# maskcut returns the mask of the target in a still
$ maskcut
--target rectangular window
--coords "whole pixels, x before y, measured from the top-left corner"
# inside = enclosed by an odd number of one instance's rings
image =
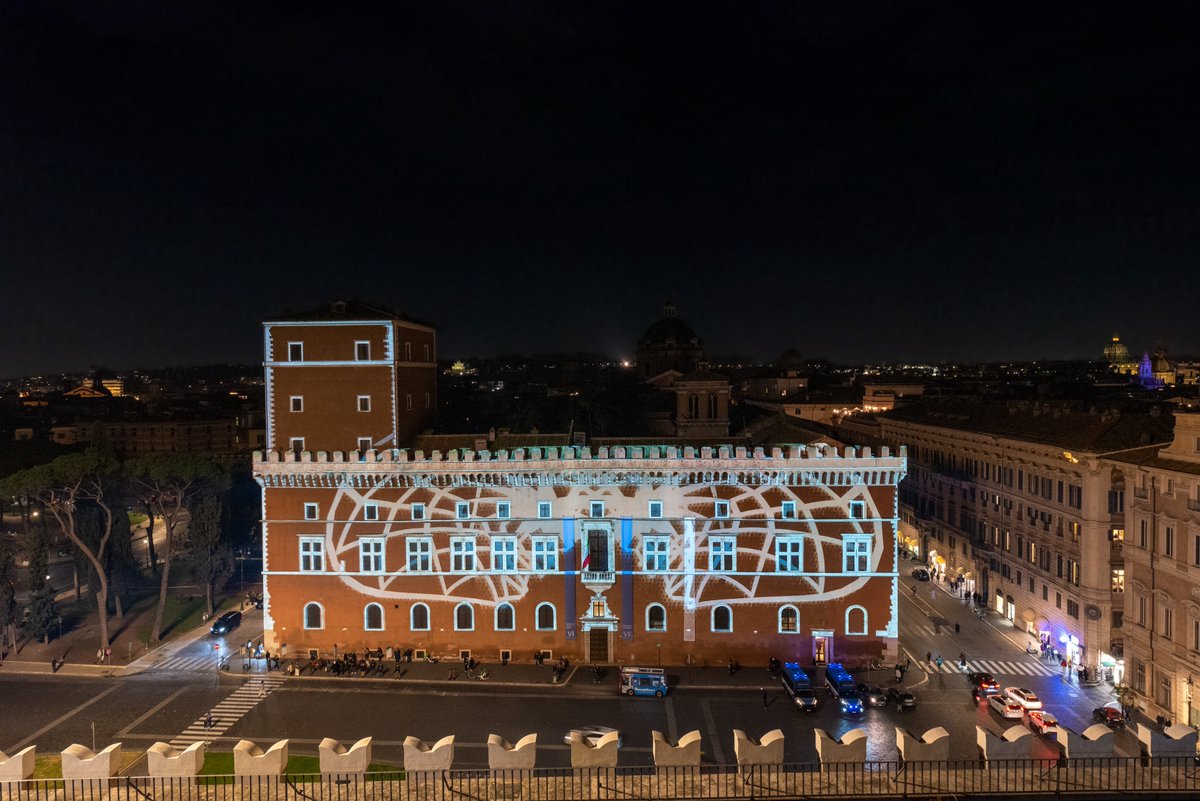
[[[1056,608],[1062,609],[1062,596],[1060,592],[1056,592]]]
[[[295,453],[298,454],[304,451],[305,447],[305,439],[302,437],[291,437],[289,440],[289,449]]]
[[[293,395],[295,396],[290,396],[289,403],[290,401],[290,412],[303,412],[303,396]]]
[[[1169,526],[1164,528],[1164,555],[1171,558],[1174,554],[1174,528]]]
[[[848,535],[843,537],[843,568],[845,573],[864,573],[869,571],[870,540],[870,536]]]
[[[1042,595],[1043,601],[1048,601],[1048,585],[1042,583]]]
[[[532,539],[533,553],[533,568],[535,572],[553,572],[558,570],[558,544],[556,539],[552,537],[536,537]]]
[[[668,570],[669,550],[669,538],[665,536],[643,536],[643,569],[648,572],[664,572]]]
[[[537,515],[539,519],[550,519],[552,514],[552,503],[549,501],[539,501],[537,507]]]
[[[500,519],[509,519],[511,516],[511,503],[506,501],[502,502],[497,502],[496,509],[496,516]]]
[[[421,521],[426,519],[426,506],[422,503],[412,503],[410,509],[411,519],[417,521]]]
[[[456,519],[461,520],[469,519],[470,515],[470,502],[460,501],[456,503],[455,509],[456,511]]]
[[[1148,530],[1147,521],[1143,519],[1139,521],[1139,547],[1145,549],[1147,546],[1147,532]]]
[[[380,573],[384,571],[384,546],[385,540],[381,538],[359,538],[360,562],[360,572],[367,573]]]
[[[1068,573],[1067,577],[1068,581],[1074,585],[1078,586],[1080,583],[1081,574],[1079,561],[1072,559],[1067,559],[1067,566]]]
[[[363,506],[363,519],[367,521],[378,521],[379,517],[379,513],[378,504],[370,503]]]
[[[355,341],[354,345],[355,351],[355,359],[358,361],[370,361],[370,341]]]
[[[319,505],[316,503],[304,503],[304,520],[315,520],[319,518]]]
[[[776,571],[786,573],[801,572],[803,568],[803,555],[804,539],[797,537],[776,537],[775,543],[776,559]]]
[[[852,501],[849,505],[849,514],[851,519],[865,519],[865,503],[861,501]]]
[[[404,361],[412,361],[412,341],[404,341]]]
[[[604,501],[592,501],[589,505],[589,517],[594,518],[600,518],[604,517],[605,509]]]
[[[430,572],[431,568],[432,540],[428,538],[418,537],[410,537],[406,538],[408,572]]]
[[[515,572],[517,568],[516,547],[516,539],[512,537],[493,537],[492,544],[493,570],[497,572]]]
[[[358,412],[371,412],[371,399],[369,395],[359,395],[357,398],[356,407]]]
[[[406,393],[406,410],[411,412],[414,408],[413,399],[412,393]]]
[[[1191,650],[1196,651],[1200,651],[1200,620],[1193,620],[1192,623],[1191,646]]]
[[[1173,639],[1173,609],[1169,607],[1164,607],[1163,610],[1161,636],[1165,639],[1169,640]]]
[[[714,517],[722,519],[729,517],[730,511],[730,506],[728,501],[722,500],[717,500],[714,504]]]
[[[1111,569],[1111,592],[1118,593],[1124,592],[1125,586],[1125,569]]]
[[[323,558],[324,548],[324,539],[319,537],[301,537],[300,542],[300,572],[324,572],[324,562]]]
[[[1194,541],[1193,564],[1200,567],[1200,534],[1198,534],[1194,536]]]
[[[784,501],[781,505],[781,519],[796,519],[797,515],[795,501]]]
[[[710,559],[709,569],[713,571],[732,572],[736,571],[736,539],[732,537],[709,537]]]
[[[475,570],[475,541],[473,537],[451,537],[451,571],[456,572],[470,572]]]
[[[430,345],[426,343],[427,344],[423,344],[423,357],[425,362],[430,362]]]
[[[303,343],[301,342],[289,342],[287,347],[288,349],[288,361],[299,362],[304,360]]]
[[[661,501],[653,500],[649,502],[648,509],[648,516],[652,519],[661,519],[663,516],[663,502]]]
[[[1138,596],[1138,610],[1137,621],[1140,626],[1145,626],[1147,617],[1146,613],[1147,609],[1146,598],[1143,596]]]
[[[1079,615],[1079,607],[1076,601],[1068,599],[1067,604],[1067,614],[1073,618],[1078,619]]]
[[[372,449],[373,445],[372,439],[369,437],[359,437],[357,440],[357,449],[360,453],[364,453]]]
[[[432,404],[431,403],[431,393],[425,391],[424,396],[424,406],[426,409],[430,409]]]

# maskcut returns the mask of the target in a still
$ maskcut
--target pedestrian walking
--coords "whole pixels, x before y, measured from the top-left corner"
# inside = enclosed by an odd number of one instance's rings
[[[912,595],[915,597],[917,593],[917,586],[914,584],[911,589],[912,591]]]
[[[942,672],[943,664],[943,660],[940,654],[936,657],[936,663],[938,672]]]
[[[956,634],[960,633],[960,625],[957,621],[954,625],[955,632]]]
[[[895,682],[897,683],[901,682],[903,675],[903,671],[901,666],[897,665],[894,672],[895,676]]]
[[[768,696],[767,692],[764,688],[760,688],[763,708],[764,710],[768,708]]]
[[[965,667],[966,661],[966,657],[965,652],[960,652],[959,660],[960,664]]]
[[[927,650],[927,654],[926,659],[927,663],[932,663],[932,653],[928,651]]]
[[[265,697],[266,693],[265,688],[265,679],[260,679],[259,688],[259,698]]]
[[[205,729],[212,729],[214,725],[214,721],[212,712],[211,710],[206,713],[204,724]]]

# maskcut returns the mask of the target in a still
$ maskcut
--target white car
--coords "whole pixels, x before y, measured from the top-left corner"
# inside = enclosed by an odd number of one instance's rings
[[[1005,718],[1021,719],[1025,711],[1021,705],[1013,699],[1005,695],[997,694],[988,697],[988,705],[995,711]]]
[[[1020,705],[1025,710],[1043,709],[1043,705],[1039,698],[1030,690],[1026,688],[1008,687],[1005,690],[1005,694]]]
[[[1031,710],[1027,712],[1028,723],[1031,729],[1043,735],[1055,735],[1058,729],[1056,717],[1050,712],[1043,710]]]

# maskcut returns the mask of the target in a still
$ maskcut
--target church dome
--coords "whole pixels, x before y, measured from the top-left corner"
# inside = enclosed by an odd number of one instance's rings
[[[639,343],[642,346],[652,346],[673,345],[677,346],[692,345],[699,345],[700,339],[689,325],[675,315],[675,306],[668,302],[664,308],[664,316],[651,325],[642,336]]]
[[[1111,342],[1104,350],[1104,354],[1107,361],[1112,365],[1120,365],[1129,363],[1131,361],[1130,354],[1127,347],[1121,342],[1118,335],[1114,334]]]

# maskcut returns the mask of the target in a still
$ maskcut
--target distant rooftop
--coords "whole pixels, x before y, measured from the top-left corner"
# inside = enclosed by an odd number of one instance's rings
[[[1173,437],[1172,419],[1169,415],[1127,410],[1087,408],[1076,402],[996,401],[961,398],[934,398],[898,408],[880,416],[884,422],[891,419],[987,434],[1051,445],[1069,450],[1097,453],[1109,453],[1171,442]]]
[[[313,321],[402,320],[434,328],[431,323],[414,318],[380,305],[366,303],[356,300],[337,300],[330,303],[304,311],[286,310],[281,314],[270,317],[266,322],[300,322]]]

